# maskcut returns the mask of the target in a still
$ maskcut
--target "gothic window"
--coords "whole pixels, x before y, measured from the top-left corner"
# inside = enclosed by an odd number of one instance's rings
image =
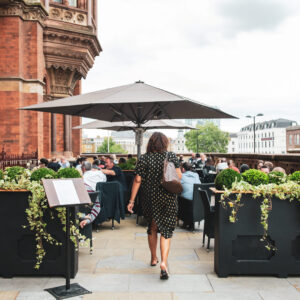
[[[69,6],[77,7],[77,0],[68,0]]]

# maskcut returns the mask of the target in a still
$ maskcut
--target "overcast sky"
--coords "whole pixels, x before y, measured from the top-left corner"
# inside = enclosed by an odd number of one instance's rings
[[[83,93],[116,86],[132,83],[138,80],[219,108],[240,118],[239,120],[221,120],[221,129],[232,132],[236,132],[251,120],[244,117],[262,112],[265,116],[258,119],[262,121],[278,118],[285,118],[300,121],[300,0],[118,0],[98,0],[98,37],[103,50],[83,83]]]

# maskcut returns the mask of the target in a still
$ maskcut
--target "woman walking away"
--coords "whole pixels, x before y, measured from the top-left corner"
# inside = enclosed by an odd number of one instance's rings
[[[128,205],[128,211],[132,213],[135,198],[141,185],[142,199],[142,205],[144,216],[148,223],[148,242],[151,254],[150,266],[156,266],[158,262],[156,251],[157,245],[157,233],[161,233],[160,240],[161,262],[160,266],[161,270],[160,279],[168,279],[167,261],[170,247],[170,241],[176,225],[176,220],[178,207],[177,200],[177,195],[167,191],[161,184],[163,173],[163,163],[167,157],[169,161],[174,163],[179,179],[181,179],[181,172],[179,168],[179,163],[175,153],[167,151],[169,141],[165,135],[159,132],[154,132],[149,140],[147,147],[147,153],[141,156],[138,162],[135,170],[136,174],[133,185],[130,201]]]

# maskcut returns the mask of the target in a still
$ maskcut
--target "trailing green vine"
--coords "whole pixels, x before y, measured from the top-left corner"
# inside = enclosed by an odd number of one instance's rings
[[[41,180],[35,181],[31,178],[32,174],[29,170],[25,169],[20,170],[20,167],[5,168],[7,169],[3,172],[3,177],[0,181],[0,188],[6,190],[10,190],[14,191],[19,190],[26,190],[32,193],[28,198],[29,207],[25,210],[27,217],[28,225],[23,225],[23,228],[28,228],[35,233],[36,247],[36,262],[34,268],[38,270],[46,254],[44,243],[46,242],[53,245],[59,246],[63,245],[47,232],[47,225],[43,218],[48,209],[53,220],[54,218],[53,210],[49,210],[48,202],[47,201],[44,188],[42,184]],[[70,223],[70,240],[74,243],[76,251],[78,248],[78,240],[86,240],[85,236],[82,236],[79,231],[78,224]],[[62,229],[66,231],[66,208],[55,208],[56,214],[62,225]],[[45,178],[53,178],[52,173],[48,171],[49,175],[45,175]]]
[[[238,209],[244,205],[241,202],[241,198],[243,193],[251,193],[254,199],[261,199],[260,209],[261,211],[261,215],[260,222],[263,227],[263,235],[261,241],[265,242],[267,250],[273,251],[277,250],[275,246],[269,241],[268,236],[268,226],[269,214],[272,209],[272,198],[275,197],[279,198],[281,200],[287,200],[291,201],[296,200],[300,201],[300,186],[297,182],[293,181],[288,181],[282,184],[263,184],[255,186],[243,181],[237,182],[236,180],[232,185],[231,189],[224,188],[224,192],[221,197],[221,204],[223,208],[229,207],[231,211],[229,218],[230,222],[234,223],[238,220],[237,215]],[[229,199],[230,195],[235,195],[237,199],[233,200],[231,196]]]

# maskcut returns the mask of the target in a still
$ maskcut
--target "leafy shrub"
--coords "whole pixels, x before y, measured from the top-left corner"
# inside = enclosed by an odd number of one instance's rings
[[[0,168],[0,180],[3,179],[3,172]]]
[[[250,170],[245,171],[242,175],[243,180],[251,184],[252,185],[257,186],[261,184],[268,184],[269,180],[269,178],[267,174],[259,170],[254,169],[250,169]]]
[[[56,178],[57,175],[55,171],[51,169],[47,168],[40,168],[32,172],[30,179],[32,181],[39,181],[43,178]]]
[[[119,164],[119,167],[123,170],[133,170],[135,169],[135,165],[127,161],[128,162]]]
[[[5,168],[5,172],[7,176],[10,181],[18,181],[19,177],[24,174],[26,169],[24,167],[16,166],[12,166],[14,167],[9,167]]]
[[[286,182],[286,175],[282,172],[277,171],[273,171],[268,174],[269,179],[269,183],[277,184],[281,184]]]
[[[136,158],[133,158],[133,157],[129,159],[128,158],[127,163],[131,164],[129,165],[134,165],[135,167],[136,163],[136,160],[137,162]]]
[[[232,169],[225,169],[218,174],[215,180],[215,185],[216,189],[221,190],[225,189],[224,188],[224,186],[228,189],[232,188],[232,184],[236,181],[238,182],[241,181],[242,178],[240,174],[236,171]]]
[[[300,185],[300,171],[296,171],[289,176],[289,180],[295,181],[299,183]]]
[[[81,176],[81,175],[77,169],[73,168],[61,168],[57,173],[57,177],[60,178],[80,178]]]

